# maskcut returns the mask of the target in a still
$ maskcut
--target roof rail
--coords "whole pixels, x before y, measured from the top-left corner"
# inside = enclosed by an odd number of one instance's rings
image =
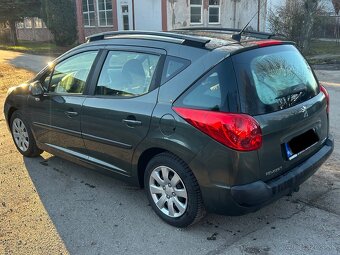
[[[110,32],[105,32],[97,34],[92,35],[88,37],[86,37],[87,42],[91,42],[100,40],[104,40],[106,37],[115,36],[119,36],[124,35],[128,36],[135,35],[144,35],[153,36],[164,37],[182,40],[180,44],[196,47],[203,48],[206,44],[210,42],[210,39],[203,38],[201,37],[199,38],[194,36],[178,34],[169,32],[163,32],[143,31],[114,31]]]
[[[174,31],[178,30],[179,31],[183,31],[187,30],[194,31],[205,31],[224,32],[241,32],[241,29],[229,28],[208,27],[190,27],[188,28],[182,28],[174,30]],[[277,35],[270,33],[265,32],[253,31],[246,30],[242,33],[250,36],[262,39],[269,39]]]

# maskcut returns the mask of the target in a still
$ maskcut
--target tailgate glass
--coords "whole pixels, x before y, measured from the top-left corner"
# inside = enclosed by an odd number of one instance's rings
[[[242,111],[249,114],[254,115],[264,114],[286,109],[306,101],[315,96],[319,93],[318,85],[311,68],[297,49],[292,45],[280,45],[278,46],[266,47],[247,51],[234,56],[233,60],[236,72],[239,89]]]

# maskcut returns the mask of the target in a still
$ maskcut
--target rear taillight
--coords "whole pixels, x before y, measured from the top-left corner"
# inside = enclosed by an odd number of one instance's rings
[[[262,131],[257,121],[251,116],[243,114],[238,114],[217,112],[184,108],[174,107],[173,110],[189,123],[201,131],[224,145],[236,150],[243,151],[251,151],[259,149],[262,144]]]
[[[328,92],[324,86],[320,85],[320,89],[323,94],[325,95],[327,102],[327,113],[329,113],[330,101],[329,93]]]

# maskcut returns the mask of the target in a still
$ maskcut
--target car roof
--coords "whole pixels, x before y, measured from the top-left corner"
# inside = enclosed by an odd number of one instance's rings
[[[241,31],[237,29],[215,28],[186,28],[184,29],[179,29],[166,32],[144,31],[140,31],[136,30],[132,31],[114,31],[101,33],[90,36],[86,38],[88,43],[95,43],[93,42],[109,44],[121,39],[159,41],[161,42],[182,45],[209,50],[213,50],[222,47],[233,45],[233,50],[237,44],[241,45],[241,43],[232,38],[232,35]],[[242,43],[256,40],[271,39],[275,35],[268,33],[253,31],[243,31]]]
[[[111,47],[128,47],[150,49],[164,50],[167,55],[187,59],[193,62],[199,59],[205,55],[214,56],[224,56],[224,57],[260,47],[259,43],[263,42],[269,47],[274,35],[272,34],[254,31],[243,31],[241,41],[233,39],[233,34],[241,32],[237,29],[213,28],[194,28],[179,29],[166,32],[144,31],[132,30],[134,31],[114,31],[101,33],[92,35],[86,38],[86,43],[79,45],[63,55],[62,57],[79,50],[86,48],[96,49],[97,47],[109,49]],[[280,41],[280,44],[291,43],[291,42]],[[275,45],[277,41],[273,40]]]

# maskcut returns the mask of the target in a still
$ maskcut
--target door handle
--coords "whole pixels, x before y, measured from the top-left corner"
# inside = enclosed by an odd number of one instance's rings
[[[77,116],[78,116],[78,112],[72,111],[65,111],[65,115],[69,117],[70,118]]]
[[[142,122],[137,120],[124,119],[121,121],[127,125],[125,126],[132,127],[141,126],[142,124]]]

